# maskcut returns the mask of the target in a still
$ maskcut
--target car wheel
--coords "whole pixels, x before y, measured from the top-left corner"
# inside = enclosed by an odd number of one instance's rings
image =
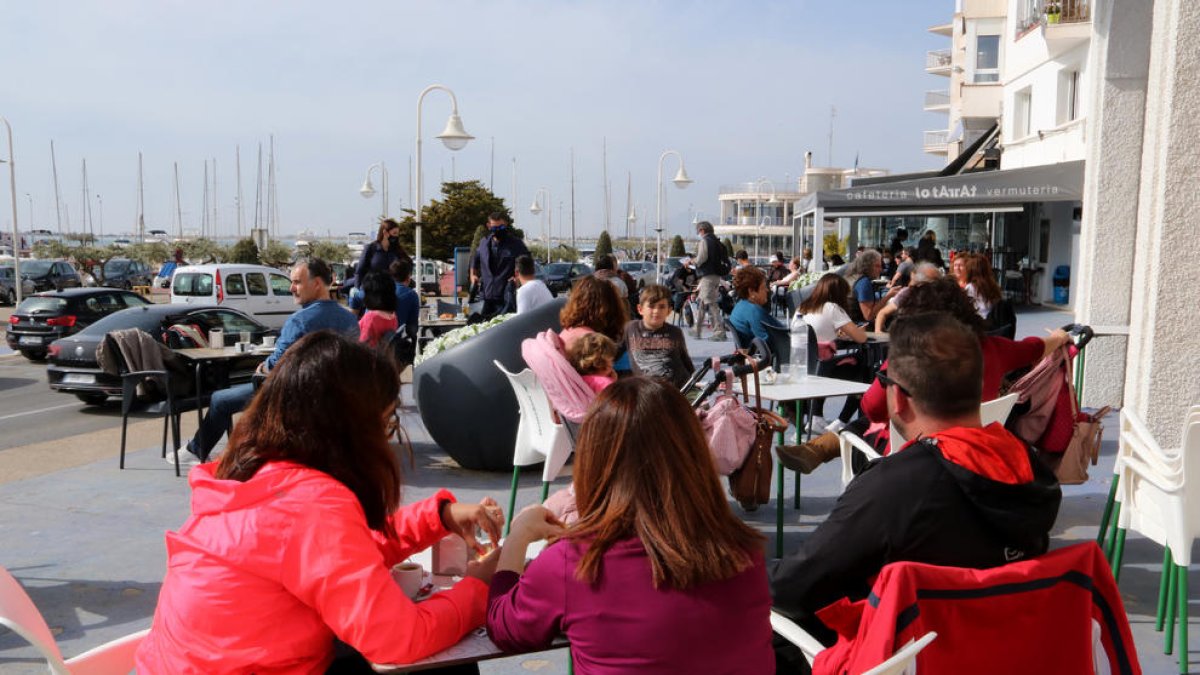
[[[46,357],[46,351],[26,350],[22,350],[21,352],[24,357],[31,361],[39,362],[44,360]]]
[[[108,398],[107,394],[99,393],[76,393],[75,395],[79,400],[88,405],[102,405],[106,402]]]

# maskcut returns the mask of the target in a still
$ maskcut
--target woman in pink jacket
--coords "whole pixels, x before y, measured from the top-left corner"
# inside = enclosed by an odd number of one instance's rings
[[[449,492],[400,508],[400,472],[385,432],[394,411],[399,385],[387,357],[325,330],[305,336],[287,351],[237,424],[220,463],[199,465],[191,471],[192,515],[178,532],[167,533],[168,567],[150,632],[136,654],[139,674],[170,673],[324,673],[334,660],[335,637],[372,662],[408,663],[447,648],[484,623],[487,589],[495,564],[495,553],[472,565],[462,582],[415,605],[391,578],[389,567],[453,532],[475,544],[474,529],[481,526],[497,542],[503,515],[490,498],[478,505],[457,504]],[[332,402],[342,403],[335,415],[326,407]]]

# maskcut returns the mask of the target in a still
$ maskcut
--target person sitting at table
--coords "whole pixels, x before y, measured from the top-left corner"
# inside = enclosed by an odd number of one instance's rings
[[[1050,528],[1055,524],[1062,493],[1054,475],[1027,446],[997,422],[983,427],[980,419],[981,385],[984,375],[984,359],[976,333],[947,313],[935,312],[899,318],[891,334],[890,369],[885,381],[888,414],[910,442],[904,449],[869,464],[846,488],[826,520],[805,540],[802,549],[782,559],[770,572],[774,608],[794,620],[825,645],[835,638],[816,613],[841,598],[859,600],[867,597],[872,579],[885,565],[899,560],[984,569],[1040,555],[1048,549]],[[777,659],[798,666],[799,651],[777,640]]]
[[[137,671],[144,675],[184,673],[323,673],[335,660],[335,638],[353,650],[334,668],[366,668],[367,664],[412,662],[448,648],[484,622],[488,584],[499,556],[495,552],[469,564],[462,581],[416,605],[392,578],[390,567],[449,534],[459,534],[478,550],[477,527],[498,542],[504,514],[494,500],[462,505],[447,489],[402,508],[400,468],[385,431],[394,414],[399,386],[389,355],[327,330],[302,337],[287,351],[248,408],[220,462],[198,466],[189,473],[193,512],[178,531],[166,533],[167,566],[150,631],[136,652]],[[330,400],[341,404],[335,415],[327,408]]]
[[[359,336],[359,326],[355,316],[329,297],[329,286],[332,282],[332,271],[328,263],[318,258],[312,258],[295,264],[290,273],[291,283],[290,289],[294,300],[301,308],[289,316],[280,333],[273,352],[260,364],[257,373],[266,375],[292,345],[308,333],[328,329],[355,338]],[[244,383],[213,392],[208,411],[196,434],[186,445],[187,452],[200,462],[208,461],[209,455],[220,439],[231,429],[233,416],[245,408],[253,396],[255,391],[253,383]],[[173,462],[173,457],[168,455],[168,461]]]
[[[632,376],[607,387],[591,406],[576,446],[574,484],[578,521],[565,530],[544,506],[530,506],[516,517],[502,549],[489,594],[487,626],[490,638],[505,651],[546,649],[561,634],[569,640],[574,669],[578,675],[684,673],[763,675],[774,671],[762,534],[741,521],[730,509],[699,422],[683,396],[666,380]],[[526,567],[526,551],[530,543],[550,537],[551,543]]]
[[[359,320],[359,340],[374,348],[384,335],[396,331],[398,324],[396,313],[396,300],[395,285],[387,273],[372,271],[364,277],[362,284],[364,306],[366,311]]]
[[[829,362],[836,347],[835,342],[839,339],[852,341],[859,344],[865,343],[867,339],[866,331],[853,322],[849,315],[850,286],[844,278],[834,273],[826,273],[818,281],[811,294],[797,309],[790,324],[792,349],[808,348],[808,328],[811,327],[816,337],[819,352],[826,351],[818,354],[819,367],[815,375],[848,380],[865,380],[866,375],[862,373],[863,366],[859,355],[848,356],[833,363]],[[849,395],[835,423],[828,429],[835,432],[851,420],[858,407],[858,398]],[[814,426],[826,426],[823,417],[825,399],[816,399],[812,402],[814,419]]]
[[[551,302],[554,298],[553,294],[542,280],[536,278],[536,267],[531,255],[522,255],[517,258],[515,265],[515,280],[517,287],[515,295],[516,314],[523,314],[531,311],[544,304]]]
[[[885,300],[884,306],[877,312],[874,321],[875,332],[885,332],[888,323],[898,310],[900,303],[907,293],[910,287],[935,280],[941,277],[941,271],[931,263],[921,262],[912,268],[912,272],[908,276],[908,284],[889,293]]]
[[[388,271],[393,281],[396,304],[395,312],[398,326],[408,328],[411,334],[415,334],[419,320],[419,313],[421,305],[420,297],[410,284],[413,267],[412,261],[408,259],[399,259],[390,264]]]
[[[733,287],[738,300],[729,316],[729,322],[737,334],[744,337],[757,337],[769,343],[769,336],[763,323],[783,327],[781,323],[771,315],[765,307],[769,293],[765,275],[762,270],[752,265],[747,265],[735,269],[733,276]]]
[[[691,293],[695,291],[698,283],[698,278],[692,258],[685,256],[680,261],[680,266],[670,275],[669,286],[672,294],[671,301],[671,309],[677,313],[682,312],[686,301]]]
[[[880,276],[882,268],[881,257],[878,251],[871,249],[865,250],[854,259],[852,272],[849,276],[857,309],[864,321],[871,321],[883,304],[877,296],[873,282]]]
[[[995,274],[987,256],[975,253],[962,254],[955,258],[956,265],[959,259],[963,260],[963,272],[965,280],[964,290],[974,303],[977,313],[986,320],[994,307],[1002,300],[1002,291],[995,278]]]

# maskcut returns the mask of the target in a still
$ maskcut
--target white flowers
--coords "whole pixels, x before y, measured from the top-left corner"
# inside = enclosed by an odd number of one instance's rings
[[[501,314],[487,321],[458,328],[443,334],[427,343],[415,359],[414,366],[420,364],[424,361],[465,341],[517,315],[515,314]]]
[[[789,285],[789,290],[797,290],[816,283],[826,272],[812,272],[801,275]]]

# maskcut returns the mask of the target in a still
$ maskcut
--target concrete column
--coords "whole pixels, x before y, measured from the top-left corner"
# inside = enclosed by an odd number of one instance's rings
[[[1140,413],[1159,443],[1169,447],[1179,444],[1181,425],[1188,407],[1200,402],[1200,379],[1196,369],[1200,346],[1200,332],[1197,328],[1196,252],[1200,249],[1200,228],[1196,227],[1200,206],[1200,164],[1195,160],[1200,154],[1200,67],[1200,4],[1194,0],[1155,0],[1153,10],[1139,199],[1135,243],[1129,348],[1126,360],[1125,404]]]
[[[1152,3],[1099,0],[1093,9],[1093,35],[1088,58],[1090,101],[1086,124],[1087,149],[1077,285],[1078,297],[1073,299],[1077,320],[1085,324],[1127,326],[1130,322],[1130,307],[1133,293],[1134,259],[1133,235],[1137,221],[1146,92],[1150,51]],[[1088,348],[1085,367],[1084,406],[1121,405],[1125,386],[1126,336],[1105,336],[1097,338]]]

